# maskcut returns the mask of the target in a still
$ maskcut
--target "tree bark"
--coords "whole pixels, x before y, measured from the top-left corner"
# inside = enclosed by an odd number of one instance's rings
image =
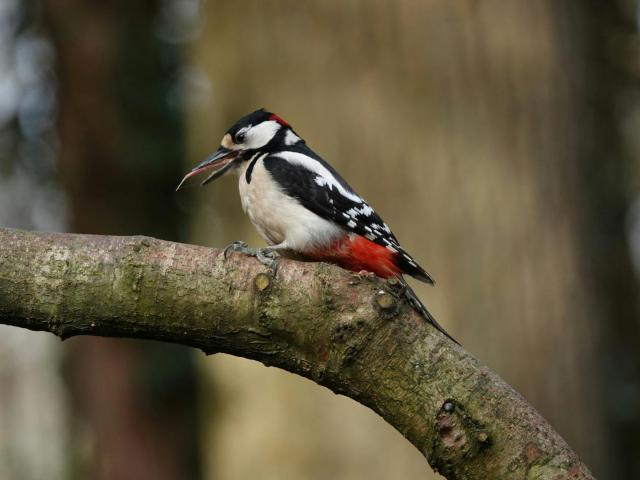
[[[546,421],[497,375],[423,321],[403,300],[397,283],[355,275],[330,265],[281,260],[275,279],[257,260],[233,253],[226,261],[219,250],[146,238],[42,233],[0,229],[0,323],[54,333],[63,339],[78,335],[91,335],[153,339],[193,346],[209,354],[223,352],[256,360],[301,375],[370,407],[403,434],[428,460],[433,468],[449,479],[592,479],[590,472]]]

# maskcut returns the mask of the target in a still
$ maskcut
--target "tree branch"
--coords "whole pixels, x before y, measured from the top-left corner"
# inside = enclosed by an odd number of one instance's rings
[[[449,479],[593,479],[592,475],[546,421],[499,377],[423,321],[402,299],[398,284],[373,278],[361,278],[331,265],[282,260],[275,281],[257,260],[235,253],[226,262],[219,250],[140,237],[118,237],[41,233],[0,229],[0,323],[53,333],[64,339],[78,334],[153,339],[193,346],[208,354],[223,352],[252,359],[299,374],[370,407],[398,430],[425,455],[432,467]]]

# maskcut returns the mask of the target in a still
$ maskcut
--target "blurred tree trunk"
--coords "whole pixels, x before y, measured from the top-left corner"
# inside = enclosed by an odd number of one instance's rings
[[[581,182],[587,204],[586,218],[588,229],[582,237],[591,261],[588,266],[599,298],[598,306],[603,313],[603,349],[598,363],[603,382],[605,416],[612,431],[611,450],[619,453],[610,478],[640,478],[640,440],[637,435],[640,425],[640,330],[638,296],[639,289],[638,280],[631,261],[627,230],[634,227],[629,214],[634,197],[638,191],[639,155],[638,132],[640,113],[639,83],[640,77],[640,52],[637,17],[638,2],[627,0],[603,3],[596,1],[587,2],[586,7],[589,15],[583,23],[591,73],[586,80],[592,112],[585,111],[591,121],[591,141],[586,141],[584,159],[581,165]]]
[[[191,110],[191,148],[196,158],[214,149],[223,131],[241,114],[263,106],[285,117],[317,152],[329,160],[384,217],[407,247],[437,277],[437,289],[417,288],[438,319],[462,343],[519,389],[567,439],[599,478],[617,478],[615,466],[627,462],[625,450],[614,448],[603,396],[606,387],[600,361],[602,326],[596,320],[610,299],[600,287],[620,271],[628,287],[628,259],[622,257],[608,273],[594,267],[594,250],[585,240],[600,228],[583,174],[588,162],[613,147],[614,137],[598,135],[601,124],[593,102],[598,86],[585,80],[607,75],[605,64],[590,61],[594,49],[604,48],[602,34],[587,26],[601,13],[590,5],[549,1],[390,1],[308,2],[282,1],[268,6],[256,0],[244,3],[241,16],[234,4],[217,1],[207,3],[207,23],[192,53],[193,69],[205,71],[211,81],[211,95]],[[212,375],[232,384],[235,428],[242,422],[243,459],[247,449],[261,453],[263,479],[284,476],[277,452],[294,448],[303,452],[286,471],[290,476],[320,468],[343,478],[384,478],[379,451],[391,452],[397,441],[391,433],[374,430],[375,419],[350,413],[307,386],[273,372],[273,378],[253,374],[250,366],[230,361]],[[195,241],[219,246],[239,238],[260,242],[238,208],[236,180],[222,181],[204,191],[193,231]],[[225,437],[225,444],[217,443],[210,470],[227,479],[250,478],[256,473],[233,453],[234,444],[223,420],[210,428],[212,438]],[[396,452],[385,457],[406,478],[423,478],[416,459]],[[259,407],[250,394],[270,390],[256,386],[259,381],[275,385],[273,396],[262,393]],[[256,434],[257,418],[274,420]],[[293,391],[301,395],[293,404]]]
[[[57,137],[55,127],[55,77],[53,71],[55,57],[50,40],[41,27],[38,7],[34,1],[4,0],[0,4],[0,225],[33,230],[65,231],[66,223],[66,204],[64,194],[56,180]],[[63,350],[60,342],[41,338],[27,337],[21,332],[0,327],[0,478],[4,480],[60,480],[65,477],[69,418],[65,385],[58,373]]]
[[[59,121],[62,178],[71,202],[71,231],[84,233],[145,234],[167,239],[180,239],[180,218],[172,193],[179,175],[183,144],[181,113],[170,95],[175,94],[179,54],[178,47],[161,42],[156,34],[163,2],[154,0],[133,3],[122,1],[46,0],[43,12],[52,33],[58,56],[59,94]],[[198,478],[196,375],[191,355],[188,349],[158,344],[81,337],[70,342],[68,368],[74,407],[76,442],[72,450],[81,456],[74,461],[75,478],[152,480]]]

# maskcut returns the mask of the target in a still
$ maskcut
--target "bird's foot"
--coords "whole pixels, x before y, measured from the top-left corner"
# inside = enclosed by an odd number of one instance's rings
[[[223,253],[224,259],[227,260],[231,252],[239,252],[248,255],[252,256],[256,256],[256,249],[249,247],[247,243],[240,240],[236,240],[224,248]]]
[[[278,265],[278,260],[279,254],[274,250],[268,247],[265,248],[257,249],[256,258],[263,264],[269,267],[274,277],[276,276]]]
[[[259,261],[270,269],[274,278],[277,272],[278,262],[278,253],[270,247],[256,249],[249,247],[244,241],[235,241],[226,247],[223,252],[225,260],[228,258],[231,252],[239,252],[249,256],[255,257]]]

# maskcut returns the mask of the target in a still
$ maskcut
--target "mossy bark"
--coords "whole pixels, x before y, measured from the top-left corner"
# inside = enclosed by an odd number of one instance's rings
[[[233,253],[226,261],[219,250],[140,237],[118,237],[41,233],[0,229],[0,323],[52,332],[64,339],[78,334],[154,339],[194,346],[208,354],[224,352],[253,359],[299,374],[372,408],[399,431],[425,455],[432,467],[449,479],[587,479],[594,478],[567,445],[529,404],[490,370],[423,321],[403,300],[397,285],[374,278],[356,276],[331,265],[281,260],[276,279],[266,274],[266,268],[254,259]]]

